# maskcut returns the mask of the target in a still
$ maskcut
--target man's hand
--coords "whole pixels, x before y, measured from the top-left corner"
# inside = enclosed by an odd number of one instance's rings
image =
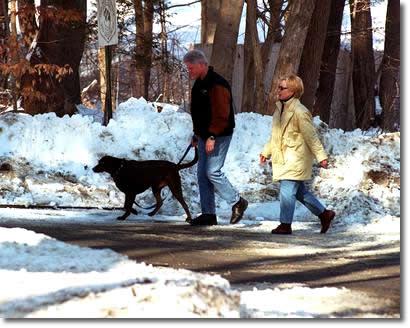
[[[208,138],[206,141],[205,150],[206,150],[206,154],[209,155],[214,151],[215,143],[215,139]]]
[[[328,162],[326,158],[325,160],[323,160],[319,163],[322,168],[327,169],[328,167]]]
[[[266,157],[261,154],[260,153],[259,157],[260,162],[259,160],[260,164],[260,165],[264,165],[266,163],[267,159]]]
[[[193,135],[191,140],[191,144],[193,147],[197,147],[198,143],[198,137],[195,135]]]

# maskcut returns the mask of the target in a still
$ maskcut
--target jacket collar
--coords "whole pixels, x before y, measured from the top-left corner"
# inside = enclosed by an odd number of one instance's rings
[[[280,117],[280,109],[282,106],[282,102],[278,101],[276,105],[279,110],[277,115],[280,122],[281,136],[284,132],[286,128],[294,114],[296,106],[299,102],[299,99],[295,98],[292,98],[285,102],[284,101],[284,106],[283,110],[282,117]]]
[[[196,81],[198,81],[200,83],[204,83],[204,84],[208,83],[211,78],[211,74],[212,75],[214,70],[213,66],[208,66],[208,70],[206,75],[205,75],[204,79],[201,80],[199,77]]]
[[[277,101],[276,104],[277,108],[282,108],[282,103],[284,106],[283,111],[294,111],[295,106],[294,106],[299,100],[299,99],[292,97],[286,101],[280,102],[282,101]]]

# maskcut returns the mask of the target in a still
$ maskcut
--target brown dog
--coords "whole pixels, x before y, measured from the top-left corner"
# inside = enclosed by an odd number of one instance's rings
[[[127,160],[109,156],[102,157],[93,169],[94,172],[106,172],[110,174],[114,181],[118,189],[125,193],[125,202],[124,206],[125,212],[122,216],[118,217],[117,220],[125,220],[131,213],[137,214],[136,210],[132,208],[136,195],[143,192],[151,187],[156,200],[156,205],[153,211],[147,215],[153,216],[159,210],[163,202],[161,198],[161,191],[163,187],[168,186],[174,196],[182,206],[187,215],[187,222],[191,221],[191,215],[183,197],[179,170],[193,166],[198,160],[198,151],[195,147],[195,156],[192,161],[184,164],[177,164],[163,160],[153,160],[143,161]]]

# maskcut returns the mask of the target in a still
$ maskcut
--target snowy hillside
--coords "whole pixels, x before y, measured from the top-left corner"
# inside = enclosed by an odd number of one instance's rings
[[[107,154],[128,159],[162,159],[178,162],[193,135],[190,114],[178,112],[177,108],[169,105],[160,113],[144,100],[131,99],[121,105],[107,127],[93,121],[91,116],[57,117],[53,114],[31,116],[23,114],[8,113],[0,115],[0,221],[17,220],[50,220],[54,222],[77,219],[72,212],[64,211],[52,215],[52,210],[41,212],[25,210],[25,206],[96,208],[122,208],[124,197],[107,174],[96,174],[91,170],[100,157]],[[152,302],[139,303],[134,310],[147,314],[165,306],[154,296],[158,293],[172,295],[175,307],[163,312],[163,316],[188,317],[202,316],[219,317],[259,316],[258,312],[239,313],[240,301],[256,302],[261,293],[239,292],[231,289],[227,281],[218,276],[200,275],[188,271],[159,268],[134,263],[110,250],[91,250],[65,244],[27,230],[0,228],[0,274],[1,278],[0,315],[15,317],[26,316],[51,317],[74,312],[86,305],[76,298],[98,292],[91,303],[90,296],[85,299],[92,304],[103,303],[116,293],[122,293],[122,288],[138,285],[137,294],[152,298]],[[337,219],[329,232],[335,235],[357,230],[374,235],[375,243],[388,244],[400,241],[400,133],[382,134],[360,131],[346,132],[329,128],[316,117],[315,122],[326,149],[330,156],[330,168],[326,170],[315,167],[311,187],[326,206],[337,211]],[[250,203],[246,216],[238,226],[268,234],[277,223],[279,212],[278,185],[271,182],[270,166],[260,166],[258,156],[270,133],[271,117],[252,113],[241,113],[236,116],[236,128],[224,169],[230,181]],[[193,215],[197,215],[200,210],[195,167],[181,171],[184,196]],[[184,213],[178,202],[169,197],[155,218],[155,220],[184,222]],[[277,293],[292,298],[291,293],[321,298],[325,290],[314,291],[300,287],[295,287],[288,291],[272,290],[263,292],[269,297]],[[295,229],[302,229],[310,224],[313,216],[301,205],[297,205],[294,222]],[[217,197],[218,222],[221,228],[229,224],[230,207]],[[57,265],[59,259],[70,258],[73,252],[84,253],[85,262],[68,262],[66,266]],[[115,216],[106,211],[104,215],[90,215],[85,219],[111,223]],[[261,311],[265,316],[282,317],[289,316],[277,308]],[[303,305],[299,305],[302,312],[295,310],[292,316],[318,316],[314,310],[302,309]],[[348,292],[334,288],[330,293],[347,300]],[[143,204],[151,202],[152,198],[148,192],[136,199]],[[70,301],[61,313],[52,303]],[[129,220],[153,220],[145,215],[131,216]],[[98,317],[111,315],[104,312],[90,312],[83,314]],[[38,283],[28,283],[37,279],[48,282],[47,287],[39,288]],[[127,316],[120,311],[111,316],[122,317]],[[220,300],[217,305],[209,300],[216,298]],[[145,279],[153,284],[140,284]],[[194,155],[189,152],[186,162]],[[207,295],[204,285],[210,290]],[[7,206],[22,207],[18,209]]]

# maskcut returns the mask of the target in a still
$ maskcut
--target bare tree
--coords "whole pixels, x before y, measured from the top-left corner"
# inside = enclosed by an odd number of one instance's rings
[[[269,15],[268,30],[266,38],[262,46],[262,56],[263,66],[267,67],[271,56],[270,56],[272,49],[274,43],[280,43],[282,40],[282,31],[281,26],[282,12],[283,0],[268,0],[269,6]]]
[[[336,77],[336,71],[340,45],[341,30],[345,0],[332,0],[327,27],[327,34],[322,55],[319,80],[319,84],[316,93],[316,99],[313,110],[313,115],[319,115],[322,121],[329,123],[331,105]]]
[[[301,102],[310,110],[313,110],[313,105],[315,100],[315,96],[318,84],[318,80],[320,73],[321,60],[326,39],[327,25],[332,1],[326,0],[317,0],[316,2],[315,9],[312,16],[304,46],[298,73],[304,83],[304,93],[301,98]]]
[[[161,28],[160,37],[161,60],[162,70],[162,78],[161,82],[162,96],[164,102],[169,102],[170,98],[170,88],[171,90],[170,81],[171,78],[170,73],[171,73],[170,60],[168,46],[168,35],[166,25],[166,12],[167,8],[165,0],[159,0],[159,16],[160,16],[159,20]]]
[[[285,33],[282,42],[271,85],[266,108],[265,109],[265,113],[271,115],[274,110],[274,104],[277,99],[277,91],[278,79],[283,76],[288,74],[297,72],[299,67],[301,57],[312,14],[314,10],[316,0],[293,0],[289,9],[289,16],[285,28]]]
[[[158,0],[146,0],[145,3],[146,4],[144,12],[144,53],[145,57],[144,74],[144,96],[148,101],[149,97],[149,89],[151,72],[152,62],[153,38],[153,27],[154,5],[154,1]]]
[[[252,111],[259,113],[261,113],[263,109],[265,95],[264,88],[264,81],[262,69],[262,60],[261,49],[257,32],[256,9],[256,3],[252,0],[248,0],[247,3],[246,26],[245,47],[245,62],[243,91],[242,106],[241,111],[251,112]]]
[[[251,28],[249,21],[249,12],[247,8],[247,13],[245,33],[244,46],[244,76],[242,88],[242,102],[240,112],[250,112],[253,110],[254,98],[253,96],[255,83],[255,73],[253,53],[252,49],[251,34],[250,30]]]
[[[380,100],[383,111],[382,114],[383,119],[382,122],[383,129],[389,131],[397,131],[400,127],[400,89],[399,85],[400,81],[400,1],[396,0],[388,0],[385,33],[385,38],[384,53],[381,65],[381,73],[379,95]]]
[[[216,71],[223,76],[230,84],[232,81],[233,68],[235,60],[237,40],[239,31],[239,26],[244,3],[244,0],[221,0],[221,2],[219,18],[215,33],[214,43],[212,51],[211,61],[211,65],[214,66]]]
[[[144,96],[144,63],[145,59],[144,54],[144,23],[143,0],[134,0],[135,18],[136,33],[135,42],[135,63],[136,69],[135,80],[135,84],[133,87],[133,96],[138,98]]]
[[[352,33],[352,47],[353,69],[352,77],[353,81],[354,100],[356,115],[356,123],[360,129],[366,130],[371,127],[375,119],[375,85],[376,81],[375,68],[375,63],[373,51],[372,25],[370,0],[350,0],[350,10]]]
[[[215,32],[218,20],[219,20],[219,12],[221,0],[202,0],[201,3],[201,44],[213,44],[214,40]]]
[[[154,11],[153,0],[145,0],[143,5],[143,0],[134,0],[135,17],[136,25],[136,38],[135,51],[136,73],[136,80],[134,88],[134,94],[137,98],[142,96],[148,100],[149,98],[148,91],[150,80],[150,74],[152,63],[152,53],[153,37],[152,33],[153,27],[153,13]]]

